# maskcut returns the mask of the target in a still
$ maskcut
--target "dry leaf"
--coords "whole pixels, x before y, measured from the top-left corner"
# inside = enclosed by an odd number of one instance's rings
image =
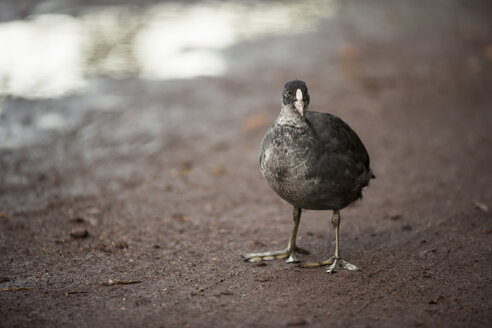
[[[174,213],[173,215],[172,213],[172,218],[176,219],[180,219],[184,221],[192,221],[193,219],[194,218],[185,215],[181,213]]]
[[[171,177],[172,178],[176,178],[180,176],[186,176],[190,175],[192,170],[193,164],[191,161],[186,161],[182,163],[180,168],[178,169],[172,169],[169,174]]]
[[[487,205],[482,203],[478,201],[474,201],[473,205],[474,205],[475,208],[481,210],[483,212],[488,213],[489,210]]]
[[[218,165],[214,167],[212,171],[213,175],[217,176],[221,176],[225,173],[225,169],[223,165]]]

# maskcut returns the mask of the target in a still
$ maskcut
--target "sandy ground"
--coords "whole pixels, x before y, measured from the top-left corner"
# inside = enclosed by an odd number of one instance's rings
[[[485,1],[411,1],[345,1],[335,17],[322,23],[318,30],[298,35],[271,37],[234,46],[227,50],[229,71],[224,77],[156,82],[131,78],[120,80],[94,78],[87,93],[53,100],[30,100],[8,97],[4,100],[0,128],[19,122],[28,130],[39,115],[56,112],[70,123],[65,129],[39,132],[29,145],[0,151],[0,327],[137,327],[280,327],[285,326],[404,327],[490,327],[492,323],[492,177],[490,170],[492,159],[492,6]],[[341,212],[341,251],[345,258],[363,270],[328,275],[323,268],[304,269],[277,259],[261,265],[242,262],[240,253],[285,247],[292,227],[291,207],[273,193],[257,171],[257,153],[262,137],[279,112],[282,84],[295,77],[308,81],[312,109],[338,114],[357,131],[370,153],[372,167],[377,177],[365,191],[363,200]],[[312,253],[301,257],[302,262],[329,258],[334,248],[329,212],[304,211],[297,243]],[[89,235],[80,239],[70,235],[86,229]]]

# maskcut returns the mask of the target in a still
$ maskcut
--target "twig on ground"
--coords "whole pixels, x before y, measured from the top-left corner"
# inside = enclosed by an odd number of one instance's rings
[[[21,287],[19,288],[10,288],[0,289],[0,292],[19,291],[27,291],[31,289],[26,287]]]
[[[141,283],[143,281],[138,280],[126,281],[121,281],[113,279],[109,279],[107,283],[106,284],[107,286],[118,285],[125,285]]]

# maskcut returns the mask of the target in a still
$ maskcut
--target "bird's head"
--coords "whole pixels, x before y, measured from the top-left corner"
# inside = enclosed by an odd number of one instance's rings
[[[302,116],[304,116],[307,110],[309,104],[310,98],[308,92],[307,87],[305,82],[300,80],[292,80],[294,81],[287,82],[284,87],[282,96],[283,100],[283,105],[295,109]]]

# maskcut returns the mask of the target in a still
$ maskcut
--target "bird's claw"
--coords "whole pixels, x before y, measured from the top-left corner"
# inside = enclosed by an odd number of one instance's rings
[[[335,258],[333,263],[329,266],[326,272],[331,273],[329,274],[335,273],[341,269],[346,269],[352,271],[359,271],[359,268],[356,266],[340,258]]]
[[[331,274],[335,273],[341,269],[346,269],[352,271],[359,271],[360,269],[356,266],[338,257],[333,257],[329,259],[324,261],[316,262],[309,262],[303,265],[302,266],[302,267],[307,268],[314,268],[322,266],[329,265],[328,269],[325,271]]]
[[[268,261],[276,259],[282,259],[287,258],[286,263],[298,263],[299,261],[295,253],[297,252],[303,254],[310,254],[307,250],[300,248],[296,247],[294,251],[290,251],[288,248],[281,250],[262,252],[254,253],[250,253],[242,255],[244,261],[255,263],[263,261]]]

